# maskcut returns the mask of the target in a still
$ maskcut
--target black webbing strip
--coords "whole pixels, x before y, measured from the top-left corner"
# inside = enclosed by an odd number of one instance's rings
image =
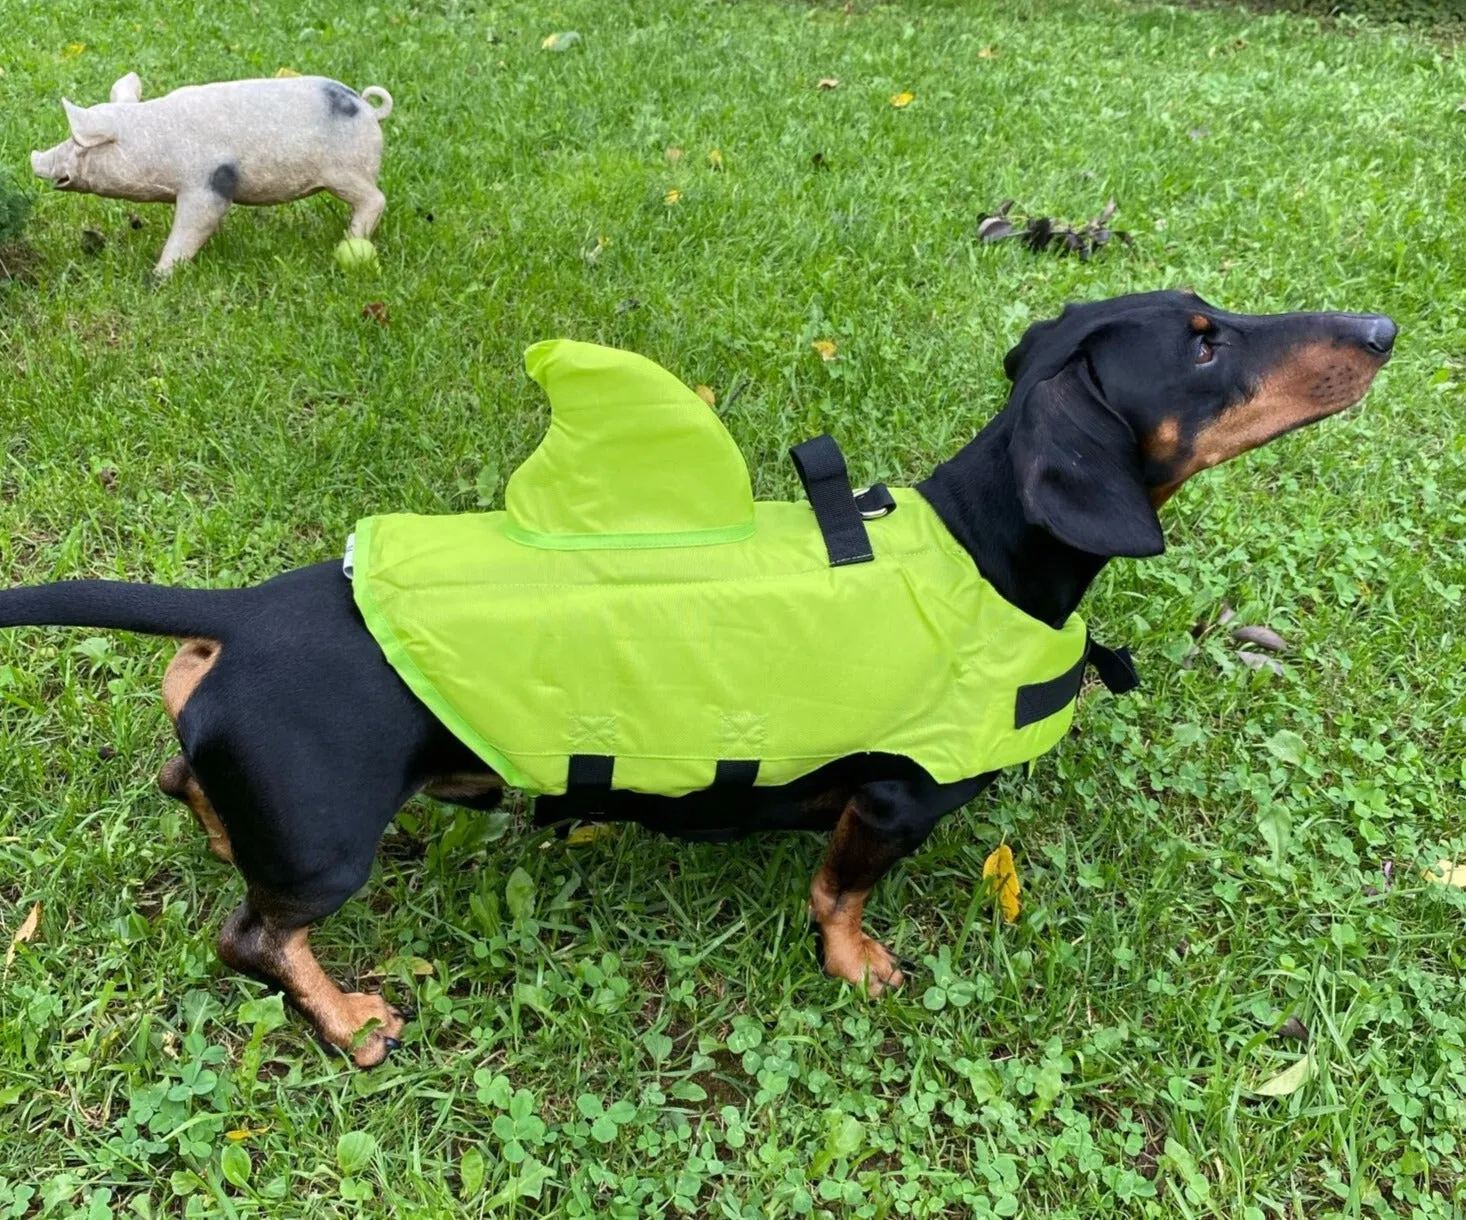
[[[790,454],[823,536],[831,567],[872,561],[874,557],[864,523],[855,502],[844,459],[836,442],[826,433],[791,448]]]
[[[1019,686],[1016,699],[1014,728],[1020,729],[1044,719],[1062,710],[1077,697],[1088,658],[1083,654],[1071,669],[1055,678],[1043,682]]]
[[[759,760],[731,760],[726,759],[717,761],[714,780],[714,787],[752,787],[756,782],[760,765]]]
[[[581,793],[597,789],[610,791],[614,768],[614,756],[606,755],[576,754],[570,756],[566,788]]]
[[[1137,669],[1127,646],[1113,650],[1096,642],[1091,637],[1088,642],[1088,660],[1108,690],[1115,695],[1127,693],[1139,686],[1140,682]]]
[[[1015,704],[1015,729],[1021,729],[1060,711],[1077,697],[1086,665],[1092,665],[1108,690],[1117,695],[1129,692],[1139,685],[1138,673],[1128,648],[1113,650],[1087,637],[1085,653],[1069,671],[1048,681],[1019,686]]]

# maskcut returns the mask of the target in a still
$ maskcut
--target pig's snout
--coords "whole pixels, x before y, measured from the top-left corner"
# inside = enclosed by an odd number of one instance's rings
[[[39,150],[31,152],[31,163],[34,174],[39,177],[51,180],[55,189],[64,189],[70,185],[71,178],[61,167],[56,148],[49,150]]]

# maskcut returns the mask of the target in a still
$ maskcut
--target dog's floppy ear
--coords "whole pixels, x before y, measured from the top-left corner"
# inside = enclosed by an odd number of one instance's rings
[[[1038,381],[1024,369],[1009,406],[1017,414],[1009,446],[1025,518],[1067,544],[1088,553],[1105,556],[1146,557],[1160,554],[1165,546],[1161,525],[1143,483],[1138,441],[1130,425],[1108,405],[1081,355],[1075,354],[1057,371]]]

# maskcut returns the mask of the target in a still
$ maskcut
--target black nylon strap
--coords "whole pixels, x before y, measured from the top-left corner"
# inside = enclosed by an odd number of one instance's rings
[[[1117,695],[1129,692],[1139,685],[1138,673],[1128,648],[1112,650],[1087,637],[1085,653],[1071,669],[1055,678],[1043,682],[1019,686],[1015,703],[1015,729],[1021,729],[1060,711],[1077,697],[1086,666],[1092,665],[1108,690]]]
[[[1044,719],[1060,711],[1077,697],[1088,658],[1086,653],[1067,672],[1047,681],[1020,686],[1016,695],[1014,728],[1020,729]]]
[[[717,761],[713,787],[752,787],[756,781],[760,765],[759,760],[731,760],[726,759]]]
[[[567,788],[582,794],[599,789],[605,791],[611,790],[614,767],[614,756],[606,755],[576,754],[570,756],[567,777]]]
[[[874,556],[860,511],[856,505],[843,456],[836,442],[826,433],[791,448],[790,455],[815,515],[825,543],[831,567],[872,561]]]
[[[1088,659],[1103,683],[1111,693],[1118,695],[1127,693],[1140,685],[1138,672],[1128,648],[1111,649],[1098,643],[1091,638],[1088,642]]]

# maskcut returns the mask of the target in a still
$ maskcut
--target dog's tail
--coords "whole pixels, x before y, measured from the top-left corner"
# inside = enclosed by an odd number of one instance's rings
[[[241,599],[249,590],[184,588],[99,580],[79,580],[0,590],[0,628],[31,625],[108,628],[161,636],[223,638],[240,615]]]

